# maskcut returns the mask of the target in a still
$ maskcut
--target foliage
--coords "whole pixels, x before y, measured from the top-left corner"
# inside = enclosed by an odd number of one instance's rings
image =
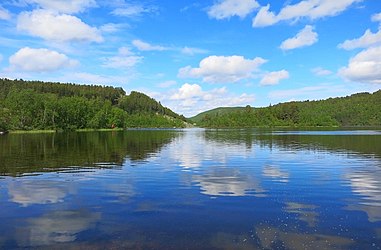
[[[197,122],[198,126],[209,127],[224,128],[233,127],[262,127],[285,126],[305,127],[310,126],[381,126],[381,90],[373,93],[361,93],[350,96],[339,98],[330,98],[326,100],[282,103],[264,108],[251,108],[250,106],[233,108],[228,109],[224,108],[220,108],[202,113],[191,119],[192,122]]]
[[[33,130],[40,129],[71,130],[89,128],[93,128],[97,129],[104,128],[149,127],[185,127],[184,117],[177,114],[146,95],[134,91],[129,95],[125,95],[125,92],[120,88],[106,87],[102,86],[53,83],[47,83],[36,81],[31,81],[0,79],[0,131],[7,130]]]

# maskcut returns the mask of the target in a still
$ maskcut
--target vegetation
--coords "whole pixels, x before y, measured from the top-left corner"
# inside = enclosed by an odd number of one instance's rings
[[[71,130],[89,128],[99,129],[104,128],[149,127],[183,127],[185,118],[175,113],[144,94],[133,91],[130,95],[126,95],[123,89],[105,86],[83,85],[17,80],[0,79],[0,131],[15,130]]]
[[[338,126],[381,126],[381,89],[373,94],[367,93],[360,93],[345,97],[339,98],[330,98],[326,100],[282,103],[277,105],[261,108],[253,108],[249,106],[236,108],[220,108],[202,113],[189,120],[203,127],[225,128],[234,127],[268,127],[283,126],[292,127],[325,126],[329,127]]]

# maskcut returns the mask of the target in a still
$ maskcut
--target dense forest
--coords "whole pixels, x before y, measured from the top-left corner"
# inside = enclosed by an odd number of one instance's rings
[[[261,108],[253,108],[249,106],[238,108],[220,108],[202,113],[189,120],[202,127],[226,128],[233,127],[263,127],[286,126],[296,127],[319,126],[381,126],[381,90],[373,93],[360,93],[345,97],[337,98],[330,98],[326,100],[314,101],[292,102],[282,103],[272,106]]]
[[[89,128],[97,129],[102,128],[154,127],[185,127],[185,118],[164,107],[158,102],[144,94],[133,91],[127,96],[123,89],[106,86],[88,85],[82,85],[67,83],[56,83],[36,81],[32,81],[0,79],[0,131],[15,130],[34,130],[39,129],[44,130],[48,129],[59,130],[71,130]]]

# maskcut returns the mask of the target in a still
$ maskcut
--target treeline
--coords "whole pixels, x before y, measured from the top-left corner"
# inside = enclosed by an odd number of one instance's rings
[[[229,112],[207,112],[201,116],[197,117],[197,125],[204,127],[226,128],[231,127],[263,127],[286,126],[300,127],[315,126],[381,126],[381,89],[373,94],[367,93],[360,93],[345,97],[339,98],[330,98],[326,100],[314,101],[292,102],[283,103],[263,108],[253,108],[249,106],[238,110],[236,109]]]
[[[127,96],[123,89],[106,86],[68,84],[58,83],[48,83],[37,81],[32,81],[0,79],[0,131],[13,130],[31,130],[38,129],[71,130],[89,128],[112,128],[116,127],[120,128],[133,127],[183,127],[185,118],[164,107],[153,99],[141,93],[133,92]]]

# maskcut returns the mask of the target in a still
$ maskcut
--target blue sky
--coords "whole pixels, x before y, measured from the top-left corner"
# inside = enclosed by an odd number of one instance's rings
[[[209,109],[221,106],[247,106],[260,107],[293,100],[313,100],[346,95],[362,91],[373,92],[381,88],[381,0],[290,0],[286,1],[264,0],[203,0],[197,1],[143,0],[139,1],[123,0],[4,0],[0,2],[0,78],[68,82],[120,86],[128,93],[132,90],[144,92],[175,111],[188,117]]]

